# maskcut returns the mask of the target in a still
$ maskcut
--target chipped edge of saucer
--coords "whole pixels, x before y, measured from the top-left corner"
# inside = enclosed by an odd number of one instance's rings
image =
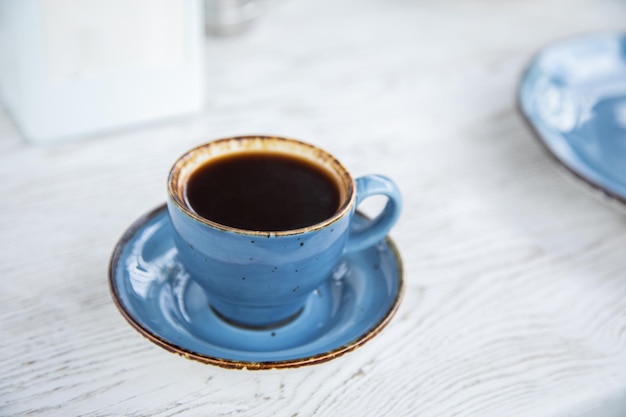
[[[179,346],[162,338],[140,324],[125,308],[121,301],[114,275],[117,263],[124,248],[135,234],[139,230],[150,220],[167,209],[164,203],[140,217],[126,230],[114,248],[109,264],[109,289],[115,305],[127,322],[144,337],[165,350],[191,360],[228,369],[263,370],[294,368],[322,363],[335,359],[360,347],[379,334],[390,321],[397,311],[404,295],[405,288],[403,263],[399,252],[391,237],[386,237],[385,241],[390,249],[397,266],[398,274],[398,290],[390,307],[382,318],[369,330],[350,342],[335,349],[315,355],[293,359],[277,361],[264,361],[260,362],[232,360],[197,353]]]
[[[574,179],[577,185],[582,185],[586,187],[586,191],[601,199],[606,203],[610,203],[614,207],[621,210],[626,210],[626,197],[618,193],[607,188],[601,184],[586,177],[558,155],[548,144],[548,140],[542,135],[529,114],[526,113],[522,97],[522,89],[526,82],[529,72],[538,62],[541,56],[547,51],[553,47],[565,42],[574,40],[578,38],[586,38],[598,35],[626,36],[626,32],[601,32],[597,33],[587,33],[554,41],[544,46],[534,53],[525,65],[517,84],[515,101],[517,110],[524,122],[544,151],[556,165],[560,173],[566,174],[569,179]]]

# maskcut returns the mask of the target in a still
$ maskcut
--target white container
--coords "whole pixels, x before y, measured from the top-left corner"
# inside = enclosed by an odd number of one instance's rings
[[[3,103],[26,138],[35,142],[45,142],[88,135],[132,125],[199,111],[203,103],[203,12],[201,0],[0,0],[0,93]]]

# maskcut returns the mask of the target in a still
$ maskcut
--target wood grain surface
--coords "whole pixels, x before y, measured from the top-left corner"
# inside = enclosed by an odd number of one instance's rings
[[[515,87],[525,64],[538,49],[555,40],[591,31],[621,29],[626,21],[626,2],[615,0],[343,0],[274,0],[254,28],[240,37],[206,40],[207,104],[203,114],[46,147],[25,144],[5,111],[0,118],[0,415],[103,416],[434,416],[527,417],[606,416],[592,408],[626,393],[626,214],[556,169],[515,110]],[[214,138],[249,133],[278,134],[310,141],[336,155],[354,174],[383,173],[395,179],[404,193],[405,210],[392,235],[404,258],[407,292],[399,313],[379,336],[354,352],[324,364],[292,370],[261,372],[229,371],[184,360],[149,343],[127,325],[113,305],[107,285],[107,263],[117,239],[135,219],[165,200],[165,176],[175,158],[190,147]]]

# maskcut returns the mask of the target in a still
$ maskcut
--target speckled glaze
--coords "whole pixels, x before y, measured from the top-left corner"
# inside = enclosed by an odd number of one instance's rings
[[[342,255],[334,274],[306,297],[301,314],[289,323],[272,328],[252,329],[233,325],[223,320],[209,307],[206,295],[190,277],[173,242],[173,227],[164,205],[144,216],[129,228],[116,247],[111,260],[109,273],[111,290],[115,303],[126,320],[147,339],[167,350],[193,360],[228,368],[244,368],[252,370],[296,367],[315,364],[336,358],[364,344],[378,334],[391,319],[398,307],[403,293],[402,260],[389,237],[375,245]],[[358,228],[367,225],[368,221],[357,213],[352,224]]]
[[[554,44],[542,50],[531,62],[521,81],[518,92],[518,101],[521,112],[542,143],[554,158],[572,173],[589,184],[621,202],[626,203],[626,34],[593,34],[565,40]]]
[[[292,139],[254,136],[223,139],[205,144],[191,150],[176,161],[169,175],[167,205],[173,228],[173,238],[180,260],[194,281],[205,290],[210,306],[227,321],[250,327],[264,327],[281,325],[301,313],[306,301],[319,286],[332,275],[345,251],[357,251],[381,241],[398,218],[401,205],[400,193],[394,183],[386,177],[375,175],[361,177],[355,182],[345,168],[332,156],[319,148]],[[318,224],[296,230],[269,232],[237,229],[212,222],[197,215],[186,201],[184,189],[187,179],[196,167],[211,159],[234,154],[258,151],[282,153],[309,160],[328,172],[335,179],[340,191],[340,208],[334,216]],[[359,228],[351,227],[356,205],[365,198],[377,194],[387,195],[387,206],[377,218]]]

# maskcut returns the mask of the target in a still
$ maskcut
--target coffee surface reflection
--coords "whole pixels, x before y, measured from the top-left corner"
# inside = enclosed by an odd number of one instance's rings
[[[244,152],[211,160],[196,168],[189,178],[185,191],[185,196],[190,207],[199,215],[206,219],[223,225],[241,229],[259,231],[283,231],[297,229],[317,224],[333,216],[340,207],[340,195],[338,186],[333,178],[324,168],[302,158],[271,152]]]

